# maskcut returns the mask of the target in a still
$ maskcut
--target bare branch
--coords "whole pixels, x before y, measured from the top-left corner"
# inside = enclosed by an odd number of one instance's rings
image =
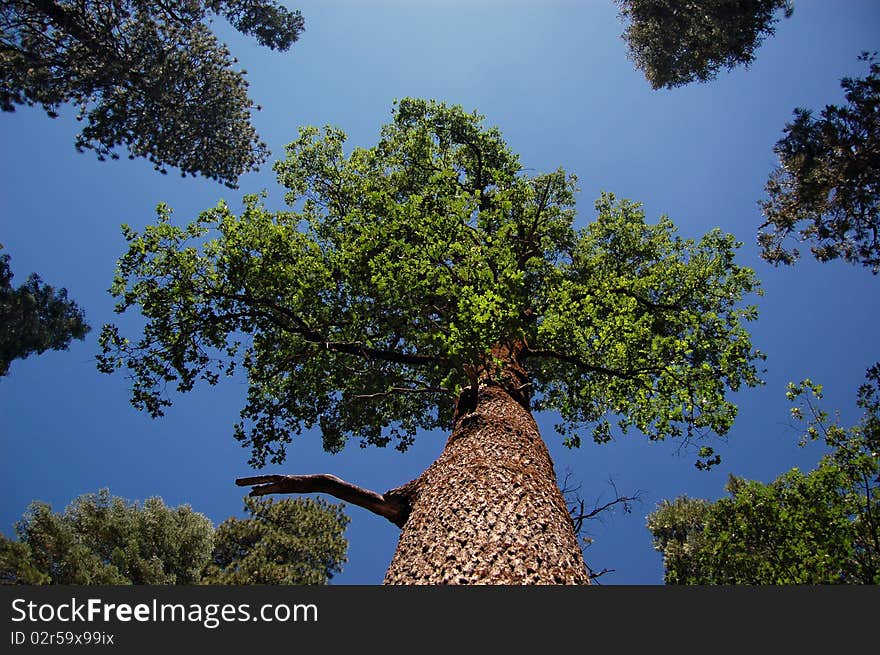
[[[589,573],[588,572],[589,578],[591,583],[602,584],[596,581],[600,577],[608,573],[611,573],[615,571],[615,569],[611,569],[605,568],[600,571],[594,571],[588,567]]]
[[[361,394],[351,397],[356,400],[367,400],[377,398],[383,398],[398,394],[413,393],[448,394],[450,390],[443,387],[436,387],[427,386],[423,387],[390,387],[385,391],[366,394]]]
[[[583,541],[585,548],[593,543],[593,539],[583,534],[585,521],[598,518],[602,513],[613,509],[615,505],[622,504],[625,513],[631,513],[633,503],[641,500],[642,491],[638,490],[631,496],[624,496],[619,493],[613,479],[609,478],[609,483],[613,490],[614,499],[599,506],[598,498],[591,509],[587,511],[585,502],[580,495],[581,484],[572,484],[572,471],[566,470],[561,488],[567,504],[575,532]],[[600,570],[595,570],[587,564],[588,574],[591,583],[600,584],[597,579],[602,576],[615,571],[615,569],[604,568]]]
[[[631,497],[620,494],[613,479],[609,479],[609,484],[613,491],[613,499],[600,505],[598,498],[594,503],[592,509],[587,509],[585,502],[579,493],[581,485],[571,486],[571,472],[567,471],[565,475],[562,490],[568,504],[569,510],[576,534],[581,535],[585,522],[597,518],[604,512],[611,510],[617,505],[622,505],[623,513],[631,513],[633,503],[641,501],[642,491],[638,489]]]
[[[625,513],[630,513],[632,503],[640,499],[641,493],[639,490],[634,496],[620,496],[600,506],[597,503],[592,510],[585,512],[583,501],[580,501],[580,512],[571,518],[576,522],[581,522],[594,518],[601,513],[609,509],[618,504],[623,504],[623,509]]]
[[[560,486],[560,490],[564,497],[574,496],[579,498],[578,494],[583,484],[579,482],[575,485],[572,485],[571,480],[573,475],[571,470],[567,469],[564,474],[563,482]]]
[[[404,491],[400,488],[381,494],[362,488],[330,474],[296,475],[283,475],[277,474],[236,478],[236,486],[252,486],[249,496],[259,496],[277,493],[291,493],[295,494],[314,493],[325,493],[368,510],[386,518],[399,527],[403,526],[407,519],[410,511],[410,503]]]

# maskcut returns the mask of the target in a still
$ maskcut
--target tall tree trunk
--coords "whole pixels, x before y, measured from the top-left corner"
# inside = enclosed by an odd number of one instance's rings
[[[398,547],[385,577],[385,584],[588,584],[589,578],[569,512],[558,485],[549,452],[529,411],[503,386],[490,383],[467,399],[468,389],[463,396],[453,430],[442,454],[421,476],[405,487],[411,510],[402,528]]]
[[[452,433],[440,457],[419,478],[381,495],[327,474],[252,476],[235,480],[239,486],[252,486],[251,495],[324,492],[382,515],[402,529],[398,546],[385,577],[384,584],[589,584],[589,575],[575,533],[574,524],[558,484],[549,452],[529,410],[529,376],[519,363],[524,343],[498,344],[484,363],[468,371],[472,383],[459,397]]]

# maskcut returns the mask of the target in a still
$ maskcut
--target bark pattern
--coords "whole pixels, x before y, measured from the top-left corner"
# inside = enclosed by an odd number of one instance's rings
[[[460,414],[442,455],[408,488],[411,512],[401,531],[399,545],[384,579],[386,584],[589,584],[588,574],[564,498],[559,489],[549,452],[530,413],[499,385],[480,386],[471,409]]]

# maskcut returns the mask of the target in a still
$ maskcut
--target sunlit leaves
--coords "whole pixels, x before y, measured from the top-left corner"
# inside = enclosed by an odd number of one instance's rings
[[[17,541],[0,535],[0,584],[150,584],[326,584],[346,560],[347,541],[342,537],[348,522],[342,506],[309,499],[260,500],[245,498],[246,518],[229,518],[215,529],[208,518],[185,505],[175,508],[167,507],[160,497],[152,497],[140,504],[110,495],[106,488],[97,493],[79,496],[62,512],[53,512],[48,504],[34,501],[16,527]]]
[[[648,518],[648,526],[654,536],[655,548],[663,552],[666,584],[832,584],[841,582],[850,552],[848,507],[837,493],[841,480],[837,472],[827,467],[821,467],[806,476],[795,468],[768,484],[731,477],[727,488],[731,495],[714,503],[682,497],[670,503],[665,500]]]
[[[538,343],[548,356],[535,361],[539,407],[558,410],[567,424],[562,428],[569,442],[579,444],[578,427],[593,424],[593,440],[604,442],[613,434],[612,425],[623,432],[633,426],[653,439],[700,436],[709,432],[726,434],[737,411],[726,397],[727,390],[761,383],[753,362],[763,356],[753,348],[744,324],[756,317],[755,307],[741,304],[744,294],[759,290],[752,270],[735,265],[733,258],[737,244],[733,237],[715,229],[697,242],[679,237],[670,220],[664,217],[655,225],[647,224],[640,205],[605,194],[596,204],[598,217],[580,232],[570,260],[553,270],[553,283],[544,286],[537,312],[542,318],[530,343],[538,356]],[[719,461],[709,446],[700,452],[701,468]]]
[[[620,8],[620,15],[627,25],[623,36],[628,46],[629,56],[643,73],[654,89],[679,87],[694,81],[704,82],[714,79],[722,68],[731,69],[739,65],[748,65],[754,60],[755,52],[765,37],[774,34],[779,10],[787,17],[791,16],[794,7],[790,0],[636,0],[616,0]]]
[[[768,483],[732,477],[727,487],[730,496],[712,502],[684,497],[662,502],[648,518],[648,528],[652,532],[655,548],[664,554],[665,581],[670,584],[793,584],[880,583],[880,505],[877,494],[880,489],[880,408],[876,401],[880,380],[880,366],[869,369],[868,382],[859,389],[859,405],[866,411],[858,425],[844,429],[815,403],[821,396],[821,386],[807,380],[789,386],[788,399],[797,403],[791,416],[807,425],[800,445],[819,438],[829,449],[816,468],[805,473],[795,468]]]
[[[50,584],[195,584],[200,578],[202,569],[209,562],[213,541],[213,526],[207,518],[185,506],[169,508],[159,498],[149,498],[141,505],[111,495],[103,488],[98,493],[79,496],[61,513],[53,512],[48,504],[35,501],[16,527],[18,542],[12,542],[3,537],[6,553],[18,551],[19,558],[1,561],[2,575],[12,582]],[[34,570],[42,575],[37,583],[29,573]]]
[[[815,258],[822,262],[838,259],[863,265],[876,274],[880,271],[880,117],[880,67],[873,55],[863,54],[861,59],[869,62],[870,72],[863,78],[844,78],[840,84],[846,93],[847,104],[843,106],[827,105],[817,119],[807,109],[796,109],[793,122],[786,125],[784,137],[773,148],[779,159],[779,165],[766,184],[767,199],[760,203],[766,220],[757,235],[762,257],[773,264],[792,264],[800,255],[797,248],[788,247],[788,240],[808,243]]]
[[[78,107],[78,119],[86,122],[76,141],[77,150],[93,149],[101,160],[119,157],[119,148],[126,148],[130,158],[146,157],[160,172],[174,166],[184,175],[203,175],[234,187],[239,176],[258,167],[269,155],[250,122],[252,106],[243,72],[234,68],[235,60],[208,27],[211,14],[224,14],[237,30],[254,35],[263,45],[285,51],[303,31],[303,16],[270,0],[169,0],[161,3],[142,0],[83,2],[44,0],[29,2],[14,0],[0,4],[0,78],[0,109],[13,112],[17,105],[39,105],[53,118],[61,106],[70,103]]]
[[[597,218],[581,231],[574,228],[576,179],[563,171],[527,176],[495,128],[484,128],[481,116],[433,101],[403,99],[374,147],[346,149],[342,130],[304,128],[275,168],[292,210],[270,213],[256,196],[248,196],[240,217],[222,203],[183,229],[170,223],[168,208],[160,207],[159,222],[139,233],[126,229],[129,250],[120,260],[114,287],[120,313],[137,306],[147,320],[141,340],[129,341],[110,325],[102,332],[101,370],[128,369],[134,377],[133,403],[157,416],[170,401],[169,389],[188,391],[200,377],[212,384],[241,363],[248,377],[247,400],[235,435],[252,451],[252,463],[280,462],[293,435],[318,427],[327,450],[337,451],[353,436],[364,444],[408,446],[419,430],[449,429],[461,389],[503,380],[506,370],[519,368],[530,381],[518,383],[517,392],[536,409],[559,412],[563,437],[574,446],[585,428],[600,442],[631,426],[656,439],[727,432],[736,412],[726,393],[759,382],[753,362],[760,357],[743,326],[757,315],[742,299],[758,287],[752,272],[734,264],[735,239],[716,230],[697,241],[679,238],[668,218],[651,225],[638,205],[605,193],[597,203]],[[702,466],[718,460],[705,449]]]

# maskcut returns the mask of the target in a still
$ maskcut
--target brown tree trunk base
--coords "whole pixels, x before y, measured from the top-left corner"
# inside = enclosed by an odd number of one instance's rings
[[[589,584],[589,577],[566,503],[560,491],[549,453],[530,413],[499,385],[481,386],[472,405],[460,413],[442,455],[416,480],[407,486],[410,513],[402,528],[399,544],[386,575],[384,584]]]

